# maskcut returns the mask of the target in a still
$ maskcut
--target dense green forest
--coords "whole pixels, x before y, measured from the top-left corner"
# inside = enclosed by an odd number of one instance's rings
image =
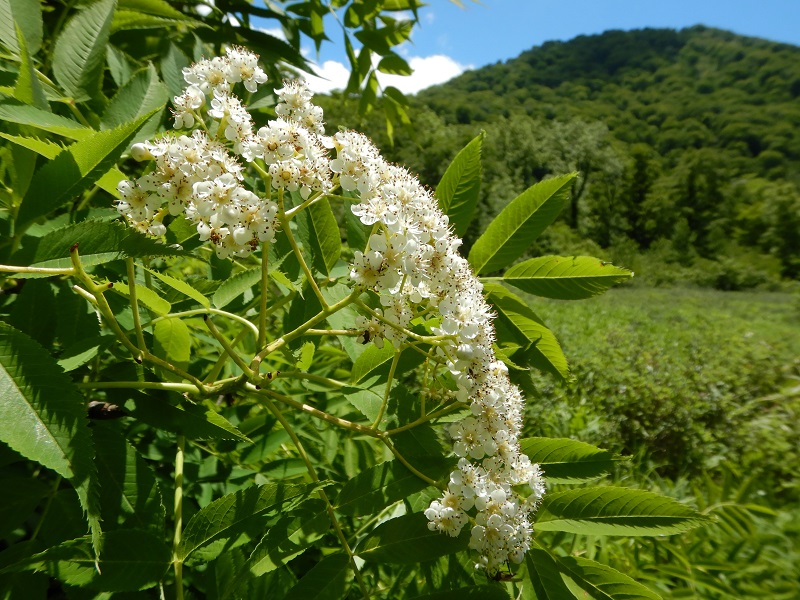
[[[679,31],[653,29],[582,36],[568,42],[548,42],[508,61],[465,73],[450,82],[421,92],[412,102],[412,136],[395,135],[393,147],[377,113],[365,120],[337,99],[323,99],[330,124],[365,127],[392,159],[421,174],[424,182],[434,186],[451,158],[463,145],[483,130],[484,185],[480,203],[483,219],[466,238],[466,245],[503,206],[528,186],[551,175],[576,170],[582,174],[574,185],[572,202],[557,225],[531,251],[598,255],[635,270],[640,281],[657,285],[679,280],[722,289],[775,288],[800,273],[800,48],[699,26]]]

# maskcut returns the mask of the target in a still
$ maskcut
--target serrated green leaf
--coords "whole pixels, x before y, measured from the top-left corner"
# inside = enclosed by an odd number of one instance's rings
[[[32,105],[43,110],[49,111],[50,109],[44,90],[40,82],[29,53],[23,31],[18,25],[16,31],[17,32],[20,58],[19,75],[14,88],[14,97],[24,103]],[[1,3],[9,0],[0,0]]]
[[[297,370],[307,371],[311,366],[315,352],[315,346],[313,342],[305,342],[302,346],[300,352],[300,356],[296,365]]]
[[[601,449],[586,443],[564,438],[542,438],[534,437],[520,440],[521,452],[527,455],[533,463],[538,463],[544,472],[548,483],[578,484],[600,477],[611,471],[619,458],[609,451]]]
[[[196,301],[202,306],[206,308],[210,308],[210,302],[203,294],[184,281],[177,279],[165,274],[149,269],[144,269],[147,271],[170,287],[190,298]]]
[[[118,8],[136,11],[142,13],[154,15],[176,20],[184,20],[191,21],[195,20],[172,7],[166,0],[118,0]]]
[[[0,321],[0,399],[0,420],[4,425],[0,430],[0,439],[22,455],[51,469],[66,478],[83,477],[92,470],[93,448],[87,424],[84,400],[49,354],[37,343],[23,333]]]
[[[183,77],[182,69],[189,66],[190,62],[188,58],[177,45],[171,42],[166,53],[162,55],[160,62],[160,70],[162,78],[168,88],[170,96],[178,96],[187,85]]]
[[[153,113],[150,113],[120,127],[112,130],[97,132],[67,147],[53,159],[38,169],[30,186],[19,208],[17,219],[18,227],[24,227],[36,219],[47,214],[92,186],[107,171],[114,165],[139,130]]]
[[[501,285],[487,281],[483,286],[489,303],[495,308],[498,317],[495,323],[500,341],[505,341],[507,336],[513,341],[523,344],[523,352],[529,364],[541,370],[551,373],[564,380],[568,380],[570,376],[567,360],[558,341],[553,333],[524,301]]]
[[[155,291],[140,284],[135,284],[137,301],[155,313],[162,316],[168,314],[171,309],[171,304],[167,301],[159,296]],[[113,291],[128,298],[130,292],[128,283],[114,282],[112,287]],[[169,319],[170,321],[175,319]]]
[[[371,422],[375,421],[379,415],[385,391],[385,384],[381,384],[374,387],[356,388],[358,387],[344,387],[339,390],[346,400],[353,406]]]
[[[281,510],[286,511],[303,501],[322,486],[317,483],[300,485],[270,484],[255,486],[224,496],[204,507],[193,516],[186,525],[177,555],[182,560],[203,545],[233,532],[247,520],[271,511]]]
[[[421,479],[398,461],[392,460],[374,466],[360,473],[353,478],[347,481],[337,497],[335,504],[336,509],[343,514],[354,516],[377,514],[386,507],[398,501],[426,488],[430,485]]]
[[[365,349],[354,362],[351,371],[351,382],[357,383],[365,379],[371,373],[382,366],[391,363],[397,350],[390,343],[384,343],[383,347],[379,348],[373,344],[367,345]]]
[[[455,590],[438,592],[415,597],[411,600],[509,600],[509,594],[498,584],[496,585],[477,585],[460,588]]]
[[[255,577],[259,577],[286,564],[326,533],[330,528],[331,524],[325,503],[318,499],[310,499],[303,502],[295,509],[282,516],[278,521],[272,524],[266,534],[253,551],[242,570]]]
[[[341,254],[341,237],[338,224],[327,199],[323,198],[312,204],[307,208],[309,220],[310,244],[314,267],[323,274],[330,276],[332,268],[337,262]]]
[[[169,98],[166,86],[159,79],[154,66],[150,64],[147,68],[134,75],[125,85],[121,87],[109,103],[101,121],[101,129],[111,129],[135,120],[147,114],[151,114],[153,120],[159,120],[160,116],[153,113],[153,111],[161,111]]]
[[[565,203],[577,173],[567,175],[546,180],[533,185],[507,205],[489,225],[470,250],[468,259],[476,273],[481,274],[497,271],[505,267],[521,256],[537,237],[553,222]]]
[[[153,351],[155,355],[180,368],[185,369],[188,365],[191,354],[191,335],[187,326],[181,319],[175,318],[160,320],[155,324],[153,336]]]
[[[142,29],[154,29],[183,26],[196,27],[200,27],[204,25],[202,22],[186,18],[182,19],[167,18],[154,15],[144,14],[136,11],[120,9],[115,12],[111,27],[111,34],[116,34],[117,32],[124,31]]]
[[[5,570],[11,572],[32,571],[45,573],[69,585],[76,586],[85,586],[96,590],[112,592],[136,591],[153,587],[161,580],[171,561],[171,552],[161,538],[150,532],[133,529],[109,531],[103,537],[103,552],[97,561],[92,551],[90,538],[86,537],[68,541],[17,563]]]
[[[55,337],[57,323],[56,316],[58,304],[50,282],[45,280],[27,282],[12,307],[8,320],[9,324],[32,338],[46,349],[50,349]]]
[[[28,0],[0,0],[0,42],[13,53],[17,55],[21,55],[21,49],[16,31],[16,25],[20,28],[26,41],[30,55],[35,55],[41,47],[43,36],[43,26],[42,11],[39,2]]]
[[[651,492],[617,487],[606,486],[586,488],[546,494],[538,513],[534,527],[535,531],[560,531],[588,535],[622,535],[626,536],[669,535],[686,531],[702,525],[708,520],[693,509],[674,500]]]
[[[212,299],[212,303],[216,308],[220,309],[224,307],[246,291],[261,281],[261,268],[257,267],[237,274],[225,280],[216,291]]]
[[[33,151],[42,156],[52,159],[64,148],[56,143],[46,139],[41,139],[29,137],[16,136],[0,132],[1,137],[19,146]]]
[[[35,341],[7,324],[0,322],[0,399],[0,420],[4,425],[0,430],[0,440],[27,458],[53,470],[73,483],[88,517],[96,548],[99,541],[100,530],[99,515],[93,486],[95,480],[94,449],[87,425],[85,404],[83,399],[52,357]]]
[[[582,590],[595,600],[627,600],[632,598],[646,600],[661,600],[661,596],[628,576],[610,567],[585,558],[568,556],[570,557],[557,557],[559,567],[564,574]]]
[[[446,170],[436,189],[435,194],[440,208],[448,217],[456,235],[462,237],[466,231],[471,221],[479,198],[481,181],[481,150],[485,132],[481,132],[458,153]]]
[[[339,600],[343,598],[351,565],[349,557],[345,554],[333,554],[324,558],[311,569],[285,596],[283,600]]]
[[[430,560],[467,549],[470,535],[468,527],[463,528],[458,538],[429,530],[427,518],[421,513],[414,513],[391,519],[380,524],[363,538],[355,550],[355,554],[367,562],[373,562],[393,564],[414,564]]]
[[[149,256],[184,256],[186,252],[160,243],[119,222],[111,222],[99,220],[88,220],[79,223],[62,227],[34,240],[27,240],[22,250],[12,258],[12,263],[57,268],[71,267],[70,248],[77,243],[81,261],[84,266],[91,266],[125,258],[139,258]]]
[[[53,72],[58,83],[77,102],[88,100],[99,91],[105,60],[106,50],[116,3],[115,0],[96,0],[75,13],[67,22],[56,41],[53,53]]]
[[[11,122],[32,127],[74,140],[82,140],[93,134],[93,130],[69,119],[27,104],[22,103],[15,99],[5,99],[0,102],[0,119]]]
[[[537,600],[576,600],[561,576],[558,564],[550,553],[544,549],[537,547],[531,547],[525,555],[525,564],[528,580],[531,584]]]
[[[591,257],[581,256],[568,257],[554,256],[545,256],[527,260],[512,267],[504,274],[503,281],[524,291],[535,295],[554,299],[573,300],[590,298],[606,291],[613,286],[632,277],[633,273],[626,269],[618,267]]]
[[[131,417],[141,421],[152,427],[184,435],[189,439],[217,439],[240,440],[250,443],[252,441],[221,415],[205,405],[184,404],[183,406],[175,406],[161,398],[153,398],[142,393],[138,393],[130,397],[130,402],[125,404],[126,409]]]
[[[165,523],[165,509],[155,476],[150,467],[140,455],[130,446],[122,433],[111,423],[95,423],[92,433],[97,451],[96,464],[98,468],[98,477],[101,482],[100,491],[101,514],[107,530],[119,527],[150,530],[157,534],[163,534]]]

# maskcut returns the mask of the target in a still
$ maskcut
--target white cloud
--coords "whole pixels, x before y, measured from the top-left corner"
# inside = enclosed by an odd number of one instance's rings
[[[445,82],[459,75],[473,66],[462,65],[450,57],[442,54],[437,54],[425,57],[411,57],[408,62],[414,73],[410,76],[406,76],[383,74],[378,75],[379,81],[383,87],[392,86],[407,94],[414,94],[421,90],[431,86]]]
[[[346,86],[350,75],[350,71],[343,63],[336,61],[329,60],[320,65],[313,65],[316,72],[317,76],[304,74],[304,77],[308,83],[311,90],[316,93],[323,94],[329,93],[334,90],[343,90]]]
[[[450,57],[445,55],[438,54],[425,57],[410,57],[408,62],[413,71],[413,75],[405,76],[378,73],[378,79],[382,87],[392,86],[407,94],[414,94],[425,88],[445,82],[473,67],[469,65],[462,65]],[[321,65],[314,65],[318,77],[305,75],[310,87],[315,93],[328,93],[337,89],[345,89],[349,76],[349,68],[339,61],[326,61]]]

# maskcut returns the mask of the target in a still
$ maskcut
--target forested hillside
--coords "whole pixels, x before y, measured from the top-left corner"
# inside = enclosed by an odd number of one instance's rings
[[[480,207],[487,220],[524,188],[549,175],[576,169],[581,173],[562,223],[535,250],[598,254],[635,269],[644,280],[656,284],[682,279],[726,289],[776,285],[780,279],[800,277],[800,48],[699,26],[679,31],[668,30],[610,31],[598,36],[582,36],[568,42],[548,42],[504,63],[486,66],[418,94],[412,112],[414,139],[397,134],[390,156],[420,173],[433,186],[452,157],[465,143],[485,129],[484,154],[485,183]],[[367,126],[379,146],[390,148],[381,122],[355,124],[353,115],[335,101],[325,108],[332,124]]]

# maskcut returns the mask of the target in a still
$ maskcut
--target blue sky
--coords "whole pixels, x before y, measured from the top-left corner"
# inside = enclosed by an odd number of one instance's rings
[[[420,10],[420,23],[411,40],[399,49],[416,70],[411,78],[387,79],[383,83],[397,86],[409,93],[457,75],[464,70],[513,58],[523,51],[549,40],[568,40],[580,35],[597,34],[609,29],[633,29],[649,27],[678,29],[698,24],[729,30],[740,34],[800,45],[800,0],[480,0],[480,4],[465,0],[463,9],[446,0],[429,0],[428,6]],[[308,56],[317,60],[320,73],[328,77],[328,82],[319,80],[311,84],[321,91],[333,88],[346,79],[346,61],[341,43],[325,44],[319,57],[313,53]],[[335,31],[336,24],[330,22],[331,39],[338,41],[342,38]]]

